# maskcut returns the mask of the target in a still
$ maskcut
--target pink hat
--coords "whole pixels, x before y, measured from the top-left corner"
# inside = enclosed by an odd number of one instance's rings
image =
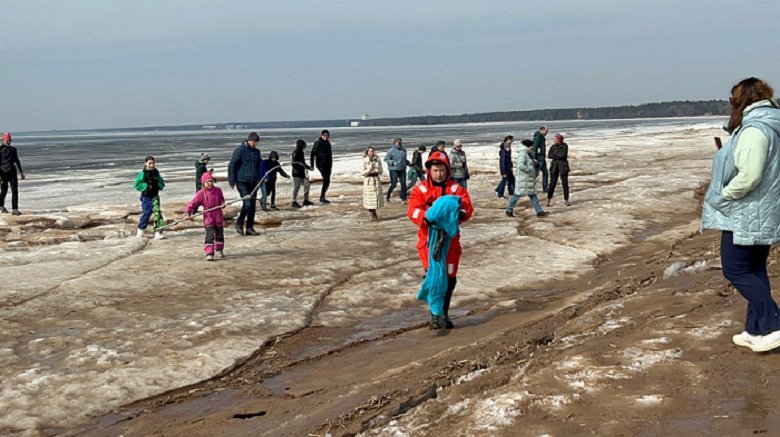
[[[564,136],[560,133],[556,133],[554,136],[555,139],[559,141],[563,141],[564,140]]]
[[[214,178],[210,171],[206,171],[201,177],[201,183],[206,184],[204,183],[208,180],[214,180]]]
[[[2,139],[4,141],[10,141],[12,140],[12,136],[11,136],[10,132],[5,132],[4,134],[3,132]]]

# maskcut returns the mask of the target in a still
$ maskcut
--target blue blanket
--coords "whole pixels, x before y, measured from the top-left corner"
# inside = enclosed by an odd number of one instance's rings
[[[446,260],[451,241],[459,232],[458,226],[460,205],[461,200],[459,196],[446,195],[438,198],[427,211],[425,217],[428,223],[428,229],[429,267],[418,294],[417,299],[427,301],[432,314],[439,316],[443,315],[443,305],[448,283]]]

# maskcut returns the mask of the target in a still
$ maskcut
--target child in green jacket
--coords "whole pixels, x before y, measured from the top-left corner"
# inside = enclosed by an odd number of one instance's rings
[[[136,190],[141,192],[140,199],[142,212],[137,229],[137,238],[144,238],[144,232],[148,225],[150,217],[152,218],[155,231],[154,239],[165,239],[161,228],[165,225],[160,206],[159,191],[163,190],[165,185],[164,180],[155,166],[155,157],[146,155],[144,168],[140,171],[135,180],[134,186]]]

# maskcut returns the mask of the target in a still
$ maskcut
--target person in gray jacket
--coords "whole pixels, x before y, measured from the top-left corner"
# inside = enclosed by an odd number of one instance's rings
[[[387,202],[389,202],[392,193],[399,181],[400,183],[399,197],[404,204],[407,204],[406,187],[406,167],[411,164],[407,159],[407,153],[403,145],[401,137],[394,139],[394,144],[387,152],[384,159],[387,163],[391,181],[391,183],[386,195]]]
[[[450,152],[449,157],[451,169],[451,179],[459,183],[463,188],[467,188],[467,181],[470,177],[468,168],[466,155],[462,148],[462,143],[460,139],[456,139],[453,143],[453,148]]]
[[[755,352],[765,352],[780,347],[780,309],[773,299],[767,267],[771,245],[780,242],[780,107],[773,99],[773,89],[762,80],[752,77],[741,81],[732,88],[730,97],[731,113],[727,129],[732,138],[716,154],[713,161],[711,180],[703,205],[702,216],[702,228],[721,230],[720,254],[723,275],[748,302],[744,331],[732,337],[733,343],[750,349]]]

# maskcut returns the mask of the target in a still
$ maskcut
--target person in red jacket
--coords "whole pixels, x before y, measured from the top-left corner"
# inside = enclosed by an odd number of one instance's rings
[[[461,197],[461,207],[459,223],[463,223],[472,217],[474,210],[467,189],[451,179],[451,171],[448,157],[445,152],[436,151],[429,156],[425,164],[426,170],[426,180],[413,187],[409,199],[407,215],[411,221],[418,226],[418,241],[416,246],[423,269],[427,271],[429,266],[428,227],[425,217],[426,212],[437,199],[445,195],[453,195]],[[457,274],[459,262],[462,251],[460,243],[460,233],[452,239],[446,258],[448,281],[448,286],[444,304],[444,326],[440,326],[441,320],[437,317],[432,317],[430,329],[436,329],[444,328],[449,329],[454,327],[448,315],[449,308],[453,292],[457,282]]]

